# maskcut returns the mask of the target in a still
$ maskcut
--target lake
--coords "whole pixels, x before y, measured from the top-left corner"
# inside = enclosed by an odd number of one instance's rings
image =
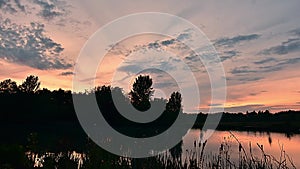
[[[286,152],[291,159],[296,167],[299,168],[300,166],[300,134],[296,134],[292,136],[289,136],[285,134],[281,133],[254,132],[238,131],[232,131],[233,135],[242,143],[242,145],[248,154],[250,147],[249,143],[251,143],[252,151],[254,156],[261,157],[261,152],[257,144],[262,145],[264,150],[266,154],[273,155],[276,159],[280,159],[281,153],[281,147]],[[204,154],[208,154],[212,153],[214,154],[218,153],[221,144],[226,142],[230,147],[229,153],[233,161],[237,161],[238,157],[239,145],[235,138],[231,135],[229,131],[215,131],[213,135],[208,139],[204,150]],[[191,129],[187,135],[183,139],[182,152],[183,152],[182,156],[184,160],[184,158],[189,155],[187,150],[194,149],[194,143],[196,139],[197,145],[199,140],[201,131],[198,129]]]
[[[251,152],[254,158],[262,159],[262,152],[260,148],[264,150],[265,154],[270,155],[280,161],[280,156],[282,160],[285,152],[290,159],[286,158],[288,166],[292,167],[291,166],[288,160],[292,161],[296,168],[300,167],[300,134],[291,135],[287,135],[282,133],[266,132],[262,132],[230,131],[215,131],[212,136],[208,139],[204,149],[204,154],[203,158],[205,162],[209,161],[213,158],[217,157],[220,152],[221,144],[223,149],[227,148],[228,156],[230,157],[230,161],[234,163],[238,167],[239,159],[239,145],[238,141],[241,143],[247,155],[250,156]],[[200,139],[201,131],[200,129],[191,129],[183,138],[182,145],[177,148],[182,149],[177,152],[182,152],[181,157],[183,164],[185,160],[194,155],[193,159],[199,159],[201,150],[203,146],[199,147],[199,143]],[[69,158],[77,162],[79,169],[83,162],[85,164],[86,155],[81,153],[77,153],[71,150],[68,153]],[[39,157],[35,154],[31,154],[31,158],[35,161],[35,166],[41,166],[43,159],[48,155],[39,156]],[[263,145],[263,147],[257,147],[259,146]],[[171,155],[171,153],[167,153],[167,154]],[[198,155],[198,157],[194,156]]]

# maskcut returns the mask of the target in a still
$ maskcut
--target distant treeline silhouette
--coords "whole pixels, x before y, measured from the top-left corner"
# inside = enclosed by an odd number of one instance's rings
[[[10,79],[5,80],[0,83],[0,101],[1,105],[0,114],[1,132],[7,135],[6,140],[12,141],[25,138],[24,136],[34,132],[41,132],[45,134],[45,139],[49,139],[49,135],[70,135],[72,136],[85,135],[78,121],[73,105],[72,95],[83,97],[96,97],[98,104],[100,110],[107,122],[118,131],[129,136],[140,137],[147,137],[156,135],[164,131],[170,127],[176,119],[179,113],[183,113],[181,105],[181,96],[179,92],[173,92],[168,100],[162,99],[151,98],[154,91],[152,87],[152,79],[148,76],[140,76],[136,78],[130,93],[124,94],[121,88],[108,86],[98,86],[91,90],[80,93],[73,93],[69,90],[60,89],[51,91],[46,88],[40,89],[39,77],[31,75],[27,77],[23,83],[19,85],[14,81]],[[300,112],[292,110],[273,114],[267,110],[265,111],[238,113],[224,113],[217,129],[224,130],[251,130],[260,131],[299,132],[300,126]],[[154,121],[147,123],[137,123],[129,120],[120,114],[114,103],[116,100],[113,100],[112,94],[117,101],[123,107],[132,105],[136,109],[143,112],[149,110],[154,111],[160,109],[164,110],[160,116]],[[184,114],[187,118],[197,115],[197,119],[194,126],[196,128],[202,128],[208,114],[200,113],[196,115]],[[152,110],[151,107],[155,107],[159,109]]]
[[[264,111],[255,111],[243,113],[222,113],[222,117],[217,129],[222,130],[231,130],[252,131],[256,131],[277,132],[284,132],[288,134],[296,133],[300,133],[300,111],[289,110],[287,111],[283,111],[275,113],[270,113],[268,109]],[[196,124],[195,122],[194,127],[196,128],[202,128],[203,125],[208,114],[200,113],[197,116]],[[218,115],[214,114],[212,115]]]

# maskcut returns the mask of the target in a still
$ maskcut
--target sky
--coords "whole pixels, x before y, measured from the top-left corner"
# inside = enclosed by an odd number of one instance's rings
[[[99,66],[95,80],[97,85],[115,85],[124,88],[125,94],[129,90],[134,78],[136,70],[144,69],[148,62],[154,67],[168,71],[169,75],[165,73],[156,71],[149,71],[154,82],[155,96],[160,97],[168,97],[171,91],[176,90],[171,75],[175,74],[180,77],[183,88],[192,93],[192,88],[182,65],[182,60],[192,64],[196,70],[201,70],[195,76],[200,84],[201,101],[198,106],[191,106],[188,102],[193,102],[193,98],[183,98],[185,111],[192,112],[207,111],[210,106],[224,106],[226,112],[241,112],[268,109],[272,112],[291,109],[300,110],[300,74],[299,70],[300,62],[300,1],[287,1],[273,0],[259,1],[255,0],[241,1],[234,0],[220,1],[215,0],[207,1],[193,0],[189,1],[167,0],[162,2],[140,0],[108,1],[92,0],[86,1],[72,0],[0,0],[0,80],[11,78],[20,84],[29,74],[38,75],[42,83],[41,86],[54,90],[59,88],[72,89],[72,81],[76,62],[82,48],[89,38],[98,30],[105,25],[123,16],[143,12],[157,12],[166,13],[181,17],[199,28],[212,44],[216,51],[224,68],[227,90],[226,103],[214,104],[210,102],[211,97],[209,79],[203,65],[195,60],[192,53],[188,50],[182,50],[182,46],[192,40],[195,33],[191,30],[183,30],[171,37],[159,35],[148,34],[132,36],[106,47],[108,51],[103,62]],[[117,32],[126,29],[122,27]]]

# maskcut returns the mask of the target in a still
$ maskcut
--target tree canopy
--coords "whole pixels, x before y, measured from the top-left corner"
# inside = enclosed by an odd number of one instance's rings
[[[26,93],[34,93],[39,90],[40,84],[38,76],[35,76],[31,75],[29,76],[28,76],[24,82],[19,86],[20,91]]]
[[[150,97],[153,95],[154,91],[152,87],[151,87],[153,82],[149,75],[144,76],[142,75],[140,75],[136,78],[131,91],[129,94],[131,101],[131,102],[135,108],[141,111],[145,111],[149,109],[151,106],[149,100],[150,102]]]
[[[9,94],[16,93],[18,91],[18,87],[16,82],[11,80],[12,79],[7,79],[1,82],[0,83],[0,93],[5,93]]]

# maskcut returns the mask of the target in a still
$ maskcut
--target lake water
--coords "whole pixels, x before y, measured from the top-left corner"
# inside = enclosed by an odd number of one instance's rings
[[[236,139],[240,142],[248,155],[250,154],[250,142],[253,156],[256,157],[261,158],[262,154],[260,149],[257,144],[263,145],[263,149],[266,154],[274,156],[278,161],[283,152],[284,152],[289,156],[296,168],[300,168],[300,134],[297,134],[290,136],[280,133],[255,132],[235,131],[231,131],[231,133],[228,131],[215,131],[212,135],[207,141],[204,151],[204,155],[210,160],[213,155],[218,155],[221,144],[227,143],[229,149],[230,161],[235,163],[238,167],[239,149],[239,144]],[[197,129],[191,129],[183,138],[181,149],[181,156],[183,160],[190,156],[195,152],[200,152],[199,144],[201,132],[201,130]],[[68,153],[69,158],[74,160],[78,162],[78,169],[84,163],[86,158],[85,154],[77,153],[71,150]],[[36,166],[41,166],[45,157],[51,155],[51,153],[41,156],[36,155],[38,154],[29,154],[30,158],[34,160]]]
[[[280,159],[281,153],[281,149],[283,146],[283,149],[293,161],[294,165],[298,168],[300,168],[300,133],[292,136],[287,136],[286,134],[278,133],[272,133],[262,132],[264,133],[256,132],[250,132],[232,131],[233,135],[242,143],[242,145],[248,154],[249,153],[250,147],[249,143],[251,143],[253,154],[255,156],[261,157],[261,152],[257,144],[262,145],[264,150],[266,154],[273,155],[276,159]],[[214,154],[218,153],[221,144],[225,142],[230,146],[230,152],[231,158],[234,161],[238,159],[239,144],[231,134],[227,131],[215,131],[213,135],[208,139],[204,151],[205,154],[213,153]],[[194,142],[196,141],[197,146],[200,139],[200,135],[201,131],[198,129],[192,129],[183,139],[182,151],[183,153],[182,155],[184,159],[188,154],[188,150],[194,149]]]

